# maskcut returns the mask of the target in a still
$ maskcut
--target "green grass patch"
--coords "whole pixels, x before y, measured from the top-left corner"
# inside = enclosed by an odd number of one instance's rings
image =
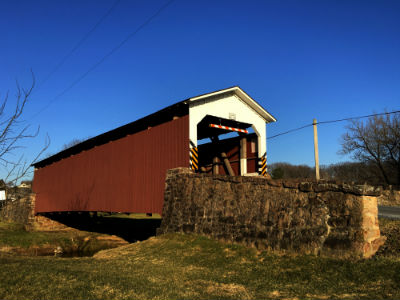
[[[332,259],[312,256],[279,256],[238,245],[222,243],[198,235],[168,234],[137,243],[99,252],[93,258],[74,258],[70,259],[49,257],[0,257],[0,299],[400,299],[400,261],[396,258],[379,257],[374,259],[357,261]]]
[[[63,244],[67,243],[73,235],[72,233],[62,232],[55,233],[41,232],[29,232],[25,230],[23,225],[11,223],[0,222],[0,246],[18,247],[27,248],[34,246],[38,246],[46,244]]]

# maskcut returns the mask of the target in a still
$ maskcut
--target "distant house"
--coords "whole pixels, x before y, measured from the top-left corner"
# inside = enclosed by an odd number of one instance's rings
[[[26,188],[31,189],[32,185],[32,181],[23,181],[19,184],[21,185],[18,185],[18,188]]]
[[[5,201],[6,199],[6,185],[4,181],[5,180],[0,179],[0,201]],[[0,206],[1,208],[1,204]]]

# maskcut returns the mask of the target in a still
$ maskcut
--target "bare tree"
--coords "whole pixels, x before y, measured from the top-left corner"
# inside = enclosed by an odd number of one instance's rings
[[[369,117],[365,123],[358,120],[354,120],[346,127],[348,131],[342,137],[341,142],[342,148],[339,153],[344,154],[352,154],[352,158],[360,162],[375,165],[386,184],[395,184],[400,185],[400,114],[388,114]]]
[[[342,162],[338,163],[324,166],[321,169],[322,173],[327,174],[323,177],[327,179],[332,179],[343,182],[352,182],[356,184],[362,184],[366,183],[372,185],[379,185],[386,184],[383,179],[379,171],[374,163],[356,162]]]
[[[89,139],[91,137],[88,137],[86,138],[79,139],[81,138],[75,138],[71,140],[71,141],[67,143],[62,146],[62,150],[60,151],[65,150],[72,147],[85,141]]]
[[[60,148],[59,152],[61,152],[72,147],[85,141],[91,138],[89,135],[88,137],[84,138],[74,138],[69,142],[65,144]],[[53,152],[49,152],[51,153],[47,153],[42,156],[42,159],[45,159],[50,157],[56,154]]]
[[[39,127],[35,130],[31,131],[30,125],[25,125],[22,118],[24,110],[35,85],[35,79],[32,72],[32,83],[29,89],[21,88],[18,82],[16,82],[16,91],[17,89],[15,104],[14,103],[10,109],[8,92],[6,94],[0,105],[0,165],[6,173],[5,181],[15,185],[16,182],[28,174],[32,163],[36,161],[48,147],[50,143],[49,137],[47,136],[43,147],[32,160],[28,161],[23,154],[18,156],[17,153],[18,149],[24,148],[23,141],[37,137],[39,133]]]

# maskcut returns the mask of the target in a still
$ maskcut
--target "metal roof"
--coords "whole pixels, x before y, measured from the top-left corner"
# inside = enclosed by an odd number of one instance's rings
[[[178,102],[145,117],[94,137],[84,141],[49,157],[32,164],[35,168],[40,168],[70,156],[92,148],[126,136],[161,124],[173,119],[173,117],[180,117],[189,114],[189,103],[203,99],[216,96],[227,93],[233,93],[239,97],[243,101],[252,108],[260,115],[264,118],[267,123],[276,121],[276,119],[271,115],[238,86],[228,88],[194,97]]]
[[[174,104],[154,113],[140,119],[117,128],[94,137],[77,144],[58,153],[42,160],[31,164],[36,168],[40,168],[70,156],[103,144],[113,141],[149,128],[150,127],[154,127],[173,119],[173,117],[181,117],[189,113],[188,105],[185,100]]]

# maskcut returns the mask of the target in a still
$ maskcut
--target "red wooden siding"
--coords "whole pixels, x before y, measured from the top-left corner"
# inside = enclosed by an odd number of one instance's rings
[[[182,117],[108,143],[77,154],[36,170],[34,175],[33,188],[37,196],[35,210],[37,212],[72,211],[93,211],[158,213],[162,212],[166,170],[175,167],[189,167],[189,116]]]
[[[258,153],[257,146],[258,148],[257,136],[254,134],[248,137],[246,145],[247,151],[247,173],[257,173],[258,171]]]

